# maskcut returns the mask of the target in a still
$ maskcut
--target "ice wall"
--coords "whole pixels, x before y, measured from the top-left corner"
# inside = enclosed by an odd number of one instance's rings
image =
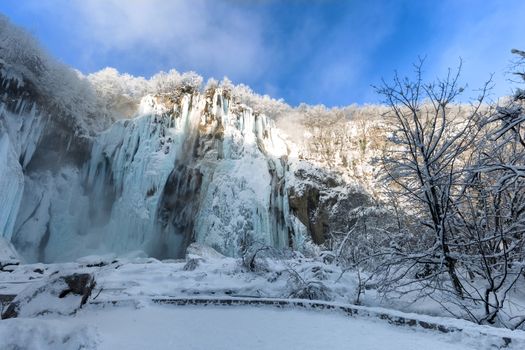
[[[13,231],[14,225],[22,197],[24,185],[24,176],[14,150],[6,134],[0,134],[0,236],[10,241]]]
[[[286,178],[288,147],[271,122],[263,115],[256,115],[249,107],[230,102],[220,88],[212,95],[196,94],[184,94],[177,96],[146,96],[142,101],[136,118],[119,121],[94,139],[89,161],[80,169],[64,167],[55,172],[40,172],[27,176],[23,204],[19,212],[13,241],[27,260],[50,261],[67,261],[83,255],[107,253],[124,254],[138,250],[160,258],[175,258],[183,256],[188,245],[195,241],[208,245],[227,255],[236,256],[255,244],[260,244],[283,248],[298,244],[297,229],[288,206]]]
[[[31,160],[41,136],[46,121],[38,110],[35,103],[26,97],[16,94],[14,99],[8,92],[19,92],[23,85],[19,77],[2,70],[0,74],[0,91],[4,91],[0,98],[0,235],[8,240],[12,238],[15,222],[22,198],[24,187],[24,174],[23,170]]]
[[[289,243],[288,209],[284,200],[282,158],[286,156],[286,145],[264,116],[257,116],[247,107],[239,105],[237,111],[229,108],[230,104],[219,89],[210,100],[201,95],[186,95],[168,107],[161,97],[148,96],[142,101],[139,118],[117,124],[96,141],[88,173],[88,186],[94,189],[93,203],[106,203],[108,193],[115,197],[106,225],[107,239],[111,251],[120,252],[140,249],[158,257],[181,257],[189,243],[195,241],[209,245],[227,255],[238,255],[249,245],[257,243],[286,248]]]

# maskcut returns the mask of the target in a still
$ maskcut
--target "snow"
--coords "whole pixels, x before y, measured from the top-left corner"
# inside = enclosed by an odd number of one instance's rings
[[[60,348],[56,344],[63,341],[74,349],[85,343],[85,348],[112,349],[116,343],[127,349],[140,348],[162,349],[170,343],[182,348],[227,348],[231,349],[252,347],[264,349],[363,348],[419,349],[424,346],[430,349],[487,349],[505,344],[503,338],[512,338],[511,349],[520,349],[525,343],[525,332],[478,325],[464,320],[409,313],[378,307],[352,305],[357,285],[356,276],[349,272],[342,275],[339,267],[300,257],[292,259],[257,259],[256,270],[251,272],[242,264],[242,260],[222,256],[208,247],[194,244],[189,246],[187,259],[160,261],[153,258],[142,257],[140,252],[135,252],[128,258],[119,258],[112,255],[82,257],[77,262],[54,264],[24,264],[10,267],[10,272],[0,273],[0,295],[18,295],[17,299],[22,301],[19,318],[0,321],[0,337],[23,328],[22,334],[38,333],[42,343],[30,337],[7,336],[12,348]],[[94,275],[97,284],[87,304],[79,309],[79,297],[71,295],[61,298],[56,297],[64,287],[58,276],[66,276],[74,273],[89,273]],[[299,289],[306,287],[301,283],[311,283],[325,286],[327,301],[292,299]],[[437,329],[448,329],[450,333],[440,333]],[[397,320],[404,320],[399,327]]]
[[[74,349],[95,350],[97,347],[97,335],[92,327],[79,326],[66,322],[62,322],[59,328],[51,322],[46,322],[40,319],[13,319],[0,322],[0,337],[2,344],[0,344],[0,349],[5,350],[69,350]]]
[[[56,345],[65,339],[68,346],[63,348],[77,348],[81,345],[88,349],[174,349],[277,349],[373,349],[386,348],[394,350],[447,349],[489,349],[492,344],[458,334],[441,334],[433,332],[392,326],[380,321],[365,320],[345,317],[341,315],[299,310],[280,310],[257,307],[191,307],[156,306],[146,304],[137,309],[128,307],[85,310],[74,317],[44,317],[36,319],[25,319],[5,320],[0,323],[0,338],[6,339],[11,348],[61,349]]]
[[[138,257],[130,258],[115,258],[111,255],[103,256],[89,256],[70,263],[38,264],[24,264],[12,267],[10,273],[0,273],[0,293],[5,295],[30,294],[43,283],[47,283],[55,277],[76,273],[90,273],[94,275],[97,284],[94,294],[97,302],[104,302],[148,299],[162,297],[242,297],[289,298],[294,293],[305,288],[304,283],[321,283],[329,289],[326,299],[345,303],[353,302],[356,285],[355,275],[348,273],[341,276],[340,268],[326,265],[318,261],[302,258],[286,260],[263,259],[257,256],[255,271],[251,271],[244,266],[241,259],[223,257],[210,248],[193,244],[189,248],[187,260],[169,260],[162,262],[153,258]],[[47,303],[39,305],[43,311],[47,311]]]

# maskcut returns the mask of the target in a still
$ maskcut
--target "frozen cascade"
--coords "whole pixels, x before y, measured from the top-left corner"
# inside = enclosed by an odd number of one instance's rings
[[[162,97],[149,96],[143,99],[140,109],[141,116],[133,120],[119,122],[95,141],[87,177],[88,188],[92,189],[92,203],[97,203],[104,213],[109,208],[101,203],[112,203],[111,212],[104,229],[108,249],[117,253],[139,249],[159,257],[178,257],[183,255],[187,245],[193,241],[207,244],[228,255],[238,255],[246,246],[257,242],[278,247],[288,247],[293,231],[289,222],[285,192],[283,170],[287,149],[283,140],[276,134],[264,116],[256,116],[250,108],[243,106],[232,112],[219,89],[210,100],[201,95],[184,95],[178,103]]]
[[[107,253],[125,254],[139,249],[150,255],[162,258],[183,256],[187,246],[194,241],[208,245],[227,255],[237,256],[253,244],[262,244],[282,248],[298,245],[302,239],[298,234],[302,234],[288,207],[286,178],[288,147],[271,122],[263,115],[257,115],[247,106],[231,103],[218,88],[214,95],[185,94],[177,98],[170,96],[147,96],[142,100],[137,118],[119,121],[95,138],[88,163],[80,170],[73,167],[64,167],[55,174],[44,172],[27,177],[24,195],[24,204],[19,213],[13,241],[27,260],[52,261],[67,261],[83,255]]]
[[[6,134],[0,134],[0,236],[10,241],[16,217],[21,200],[24,186],[24,176],[16,155]]]
[[[24,188],[24,175],[23,170],[31,160],[35,152],[45,124],[45,119],[39,112],[35,103],[21,96],[21,89],[23,85],[19,77],[2,70],[0,76],[0,85],[5,93],[0,98],[0,235],[8,240],[12,238],[15,222],[22,199]],[[9,98],[7,91],[14,93],[18,98]]]
[[[38,110],[37,105],[34,101],[30,100],[25,92],[22,78],[5,70],[6,66],[0,64],[0,85],[1,89],[4,93],[0,97],[0,135],[7,138],[21,165],[25,168],[29,163],[35,152],[44,130],[47,120],[46,116]]]
[[[183,256],[188,245],[195,241],[208,245],[227,255],[237,256],[253,244],[262,244],[282,248],[299,246],[306,233],[289,210],[287,175],[289,148],[271,121],[244,105],[231,101],[220,87],[211,94],[189,93],[149,96],[143,98],[134,119],[119,120],[107,130],[88,140],[89,156],[76,158],[74,162],[52,163],[70,151],[73,133],[65,134],[67,150],[53,144],[54,134],[46,135],[45,146],[57,153],[55,158],[48,158],[47,148],[40,149],[45,133],[56,129],[56,121],[50,121],[50,115],[40,112],[38,103],[24,95],[24,84],[11,77],[0,81],[6,92],[0,102],[0,234],[12,242],[27,261],[69,261],[84,255],[110,253],[123,254],[138,250],[160,258]]]
[[[171,117],[162,111],[152,111],[133,120],[120,121],[96,139],[92,152],[90,163],[87,167],[87,189],[90,196],[90,220],[93,225],[92,229],[97,231],[106,249],[113,252],[120,253],[138,249],[150,251],[157,238],[156,231],[156,217],[157,206],[161,192],[175,162],[177,142],[181,139],[176,129],[169,127],[172,123]],[[144,98],[141,108],[142,113],[147,110],[147,105],[154,107],[152,97]]]
[[[91,224],[83,214],[88,211],[89,201],[82,188],[82,174],[76,167],[64,167],[56,173],[49,171],[40,172],[26,176],[23,199],[17,219],[12,239],[14,245],[27,261],[66,261],[96,250],[99,246],[95,236],[86,234]]]

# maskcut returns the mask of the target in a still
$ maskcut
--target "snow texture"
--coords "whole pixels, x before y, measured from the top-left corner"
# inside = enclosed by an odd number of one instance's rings
[[[505,344],[505,339],[512,339],[509,349],[518,349],[525,344],[525,332],[478,325],[464,320],[402,312],[378,307],[352,305],[357,287],[357,276],[351,272],[343,274],[339,267],[325,264],[319,260],[300,257],[285,259],[258,258],[254,272],[247,268],[240,259],[225,257],[205,246],[194,244],[189,246],[187,259],[162,261],[142,256],[137,252],[128,258],[117,258],[113,255],[83,257],[76,262],[53,264],[24,264],[11,267],[10,272],[0,273],[0,295],[15,295],[22,304],[19,318],[0,321],[0,334],[7,334],[17,327],[33,328],[49,344],[66,338],[73,342],[85,341],[87,348],[96,342],[101,349],[110,348],[117,342],[127,345],[150,343],[151,348],[161,348],[173,341],[181,345],[193,341],[197,348],[206,348],[213,339],[219,346],[235,348],[229,337],[239,337],[241,346],[246,333],[252,339],[264,328],[273,331],[260,333],[261,348],[295,347],[317,348],[321,340],[337,348],[360,345],[364,348],[380,348],[386,346],[383,336],[389,339],[388,346],[414,348],[421,346],[420,339],[428,339],[427,348],[474,348],[487,349]],[[66,276],[75,273],[93,273],[97,284],[87,303],[79,310],[79,297],[71,295],[59,299],[56,295],[65,287],[57,276]],[[311,286],[322,286],[327,301],[295,299],[298,292]],[[198,305],[228,305],[236,308],[231,310],[209,306],[205,308],[188,306],[179,309],[168,306],[171,300],[188,300],[191,306],[193,300],[201,301]],[[195,316],[195,325],[206,324],[207,335],[198,339],[180,337],[199,331],[190,327]],[[9,336],[10,343],[31,348],[39,343],[23,343],[36,340]],[[352,334],[354,328],[371,336],[347,338],[346,333]],[[186,329],[178,337],[173,333],[174,329]],[[284,310],[271,310],[263,309],[273,305]],[[287,340],[282,338],[291,331],[296,333]],[[294,305],[302,305],[307,311],[298,311]],[[373,300],[378,300],[373,291],[367,291]],[[352,319],[345,318],[350,307]],[[229,334],[225,337],[215,338],[217,334]],[[135,328],[132,336],[124,334]],[[151,303],[160,299],[158,307]],[[179,317],[181,322],[188,322],[178,327]],[[281,331],[273,329],[274,322]],[[214,320],[209,325],[204,319]],[[308,334],[317,334],[311,340]]]
[[[191,349],[349,349],[373,349],[388,348],[393,350],[446,349],[489,349],[499,345],[492,343],[485,337],[466,336],[458,333],[441,334],[430,331],[392,326],[380,321],[347,318],[341,315],[297,310],[280,310],[256,307],[223,308],[219,307],[175,307],[144,305],[138,309],[126,307],[87,310],[72,318],[62,317],[6,320],[0,323],[0,337],[7,340],[7,349],[70,349],[74,348],[97,349],[170,349],[174,348]],[[207,336],[201,336],[204,328]],[[510,349],[519,349],[511,344]]]

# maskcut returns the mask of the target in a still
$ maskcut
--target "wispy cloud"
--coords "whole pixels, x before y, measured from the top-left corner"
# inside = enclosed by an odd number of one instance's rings
[[[282,6],[278,1],[146,0],[94,0],[74,1],[57,0],[49,2],[34,2],[33,8],[59,18],[69,37],[75,37],[76,52],[86,68],[104,61],[113,61],[118,57],[118,69],[135,71],[142,66],[152,74],[159,69],[195,70],[201,74],[218,78],[226,75],[235,81],[248,83],[260,92],[271,94],[275,97],[289,97],[297,102],[305,99],[317,103],[337,104],[342,91],[355,89],[365,69],[371,62],[368,57],[392,27],[393,5],[385,6],[363,5],[334,1],[294,1]]]
[[[78,51],[83,55],[85,60],[95,60],[102,55],[120,55],[122,60],[134,62],[134,52],[141,57],[144,65],[183,67],[207,73],[228,72],[240,79],[256,74],[257,70],[253,69],[254,65],[263,65],[265,60],[260,22],[258,17],[236,7],[227,7],[225,3],[200,0],[185,1],[145,0],[84,0],[82,1],[57,1],[34,5],[41,10],[47,7],[48,11],[60,12],[62,20],[66,23],[71,35],[76,37],[79,44]]]
[[[512,47],[525,49],[525,21],[521,18],[525,10],[525,2],[518,0],[446,0],[438,1],[394,0],[347,1],[337,0],[89,0],[76,1],[62,0],[26,0],[6,7],[0,1],[0,8],[19,16],[19,23],[33,31],[65,61],[87,73],[109,66],[137,75],[151,75],[160,70],[176,69],[180,71],[194,70],[205,77],[221,78],[227,76],[237,83],[246,83],[259,92],[283,98],[294,105],[302,102],[340,105],[355,102],[377,102],[378,98],[370,86],[390,77],[394,70],[410,74],[411,64],[420,56],[428,56],[425,69],[431,78],[443,75],[448,67],[456,67],[459,56],[464,60],[463,79],[472,87],[478,87],[494,72],[496,85],[495,96],[509,92],[504,73],[512,56],[508,53]]]

